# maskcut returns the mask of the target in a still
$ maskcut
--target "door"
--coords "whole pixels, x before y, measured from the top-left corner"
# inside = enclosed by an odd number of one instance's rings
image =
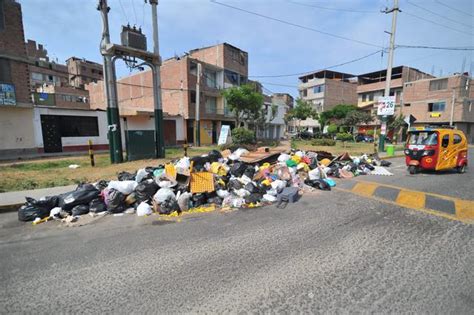
[[[177,142],[176,137],[176,121],[174,120],[164,120],[164,142],[165,146],[175,146]]]
[[[438,161],[437,163],[436,170],[440,170],[449,168],[451,167],[451,163],[453,147],[451,143],[453,141],[452,140],[449,134],[444,134],[441,138],[439,149]]]
[[[194,143],[194,120],[187,120],[187,143],[189,144]]]
[[[212,121],[212,144],[216,144],[217,142],[217,123],[216,121]]]
[[[60,128],[59,121],[59,116],[49,115],[41,115],[41,123],[43,139],[43,145],[45,153],[51,153],[62,152],[62,145]]]

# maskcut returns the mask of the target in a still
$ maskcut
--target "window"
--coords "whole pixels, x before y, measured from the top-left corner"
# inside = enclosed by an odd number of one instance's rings
[[[412,105],[409,103],[405,103],[404,105],[405,107],[409,107]]]
[[[69,95],[61,94],[61,99],[64,101],[68,102],[72,102],[73,100],[71,95]]]
[[[11,74],[10,61],[6,59],[0,59],[0,82],[6,82],[4,83],[11,82],[12,82],[11,78]],[[0,2],[1,4],[1,0]]]
[[[194,62],[190,62],[190,70],[189,70],[191,74],[196,76],[197,74],[197,64]]]
[[[103,75],[103,71],[98,71],[99,76],[100,75]]]
[[[91,73],[94,74],[95,74],[96,70],[95,72],[95,69],[91,69]]]
[[[85,66],[81,66],[81,70],[84,71],[86,71],[86,67]]]
[[[217,85],[216,72],[212,71],[205,71],[204,74],[206,81],[206,85],[211,88],[217,88]]]
[[[362,94],[362,102],[366,102],[367,100],[367,94]]]
[[[320,84],[322,85],[317,85],[313,87],[313,93],[319,93],[324,92],[324,86],[325,88],[324,84]]]
[[[40,73],[32,72],[32,75],[31,73],[32,80],[41,81],[43,81],[43,75]]]
[[[48,81],[53,82],[54,80],[53,75],[48,75]]]
[[[3,1],[0,1],[0,31],[3,31],[5,29],[4,16]]]
[[[374,94],[373,93],[369,93],[368,97],[369,95],[369,101],[373,101],[374,99]]]
[[[436,145],[438,142],[438,137],[436,132],[414,132],[410,134],[409,139],[409,144],[416,145]]]
[[[239,83],[239,74],[235,72],[229,70],[225,70],[224,72],[226,81],[234,85],[238,85]]]
[[[62,137],[72,137],[95,136],[99,136],[98,121],[97,117],[79,116],[60,116],[60,132]]]
[[[190,102],[192,103],[196,103],[196,91],[190,91]]]
[[[461,142],[462,140],[461,136],[457,134],[454,134],[453,140],[453,144],[457,144]]]
[[[303,89],[305,90],[301,90],[301,96],[303,97],[307,97],[307,93],[308,95],[307,90],[308,89]]]
[[[435,102],[433,103],[428,103],[428,111],[431,112],[441,112],[445,111],[445,102]]]
[[[205,109],[206,113],[212,113],[216,114],[217,112],[217,101],[215,97],[208,97],[206,98]]]
[[[442,90],[447,89],[448,81],[447,77],[446,79],[433,80],[431,81],[430,82],[429,90],[431,91]]]
[[[449,145],[449,135],[444,135],[442,139],[442,147],[446,147],[445,148]]]

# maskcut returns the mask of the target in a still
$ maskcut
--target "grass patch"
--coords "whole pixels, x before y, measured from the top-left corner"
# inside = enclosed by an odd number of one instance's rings
[[[94,182],[103,179],[108,180],[117,179],[117,174],[122,171],[134,172],[138,169],[148,166],[157,166],[165,163],[172,159],[176,159],[184,156],[184,150],[181,148],[168,148],[166,151],[166,159],[150,159],[127,162],[119,164],[110,164],[109,154],[99,154],[95,155],[95,167],[90,167],[90,160],[88,155],[73,157],[58,157],[25,162],[19,162],[6,165],[0,166],[0,192],[29,190],[43,188],[78,184],[84,182]],[[188,149],[188,155],[191,156],[204,154],[218,147],[212,146],[205,146],[201,147],[193,147]],[[77,164],[81,166],[76,169],[68,169],[70,164]]]

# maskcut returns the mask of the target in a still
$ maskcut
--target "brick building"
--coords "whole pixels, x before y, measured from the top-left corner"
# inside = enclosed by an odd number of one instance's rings
[[[74,87],[84,89],[85,85],[92,82],[96,83],[98,81],[103,79],[103,67],[101,64],[81,58],[74,57],[70,57],[66,61],[69,74],[69,84]]]
[[[438,78],[432,78],[404,83],[403,92],[403,97],[402,112],[404,116],[413,115],[417,120],[414,125],[449,125],[451,118],[454,126],[458,129],[462,130],[467,136],[469,143],[474,143],[474,89],[471,88],[472,85],[470,76],[467,73],[463,74],[456,74],[449,76]]]
[[[272,96],[272,100],[274,103],[277,102],[281,102],[287,105],[289,109],[294,107],[294,97],[287,93],[273,93]]]
[[[381,123],[377,117],[377,105],[379,97],[383,97],[385,88],[387,71],[384,69],[368,73],[358,75],[357,96],[357,104],[360,109],[370,112],[374,118],[373,122],[367,125],[363,125],[359,127],[359,132],[363,133],[377,126]],[[398,66],[393,68],[390,84],[390,96],[395,96],[395,101],[396,105],[395,110],[395,117],[401,114],[401,103],[403,102],[404,86],[406,82],[414,81],[429,78],[433,78],[433,76],[417,69],[406,66]]]
[[[355,75],[351,74],[327,70],[323,70],[299,77],[299,92],[301,99],[309,102],[318,113],[329,110],[339,104],[357,104],[357,98],[356,85]]]
[[[0,151],[1,155],[27,153],[33,151],[35,146],[34,137],[34,132],[32,124],[33,116],[33,109],[30,94],[28,61],[26,49],[24,43],[24,35],[22,19],[21,5],[13,0],[4,0],[0,2]]]
[[[197,66],[199,62],[202,68],[200,102],[200,135],[202,144],[216,143],[221,125],[226,124],[234,126],[233,114],[229,111],[221,94],[222,89],[248,82],[248,54],[241,50],[227,43],[193,50],[183,56],[171,58],[164,61],[161,67],[162,103],[165,117],[165,143],[172,144],[170,141],[173,134],[166,133],[175,130],[176,143],[185,142],[194,143],[194,133],[196,98]],[[152,72],[148,70],[117,80],[117,90],[119,101],[120,115],[130,121],[141,115],[148,117],[153,116],[153,105]],[[102,82],[87,85],[90,95],[91,107],[105,109],[106,105]],[[173,120],[175,125],[168,121]]]

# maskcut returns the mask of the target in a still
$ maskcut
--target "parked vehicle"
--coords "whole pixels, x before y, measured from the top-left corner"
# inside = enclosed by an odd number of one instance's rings
[[[411,175],[415,174],[421,170],[442,170],[454,168],[460,173],[464,173],[468,163],[468,147],[466,137],[462,131],[449,128],[431,127],[416,127],[410,129],[408,133],[408,138],[404,152],[406,157],[406,164]]]
[[[358,134],[357,136],[356,134],[355,141],[358,142],[373,142],[374,140],[374,138],[372,136],[364,134]]]

